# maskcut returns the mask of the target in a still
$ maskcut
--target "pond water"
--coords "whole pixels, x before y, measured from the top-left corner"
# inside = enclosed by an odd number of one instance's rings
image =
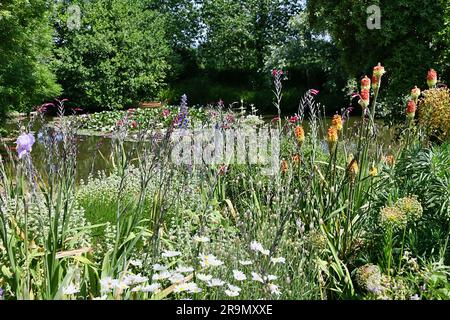
[[[108,162],[105,158],[109,160],[111,153],[111,140],[106,133],[104,134],[87,135],[83,134],[79,135],[77,145],[78,152],[77,167],[77,180],[86,180],[90,173],[95,173],[102,170],[107,172],[110,167]],[[382,127],[381,122],[379,122],[379,133],[377,138],[380,143],[384,145],[385,149],[392,143],[394,136],[394,130],[386,127]],[[38,170],[43,166],[46,155],[42,144],[37,141],[33,148],[32,154],[34,164]],[[361,117],[351,117],[345,125],[351,130],[347,130],[347,136],[356,135],[357,127],[360,125]],[[16,118],[6,123],[6,129],[10,131],[18,131],[20,125],[28,122],[28,118]],[[5,147],[15,152],[15,139],[11,138],[3,141],[0,145],[0,154],[5,157],[6,153]],[[44,124],[52,121],[52,117],[48,117],[43,121],[36,121],[31,130],[36,134]],[[269,121],[274,118],[268,115],[263,118]],[[305,131],[308,131],[308,123],[304,122]],[[329,124],[329,119],[326,119],[326,124]],[[323,132],[326,132],[326,128],[322,128]],[[132,143],[128,143],[129,148]]]

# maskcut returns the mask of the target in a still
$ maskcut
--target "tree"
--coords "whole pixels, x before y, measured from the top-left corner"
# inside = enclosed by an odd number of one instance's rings
[[[56,83],[56,79],[51,69],[52,60],[52,32],[49,19],[49,1],[35,0],[10,0],[0,2],[0,121],[4,119],[5,112],[9,109],[26,111],[48,99],[60,94],[60,88]]]
[[[75,102],[85,107],[115,109],[133,105],[140,101],[157,98],[159,93],[165,82],[165,77],[169,67],[168,60],[170,50],[166,37],[164,17],[159,13],[147,8],[144,2],[139,0],[130,1],[126,0],[107,0],[83,1],[71,1],[71,5],[78,5],[81,12],[80,29],[69,28],[67,22],[71,17],[66,4],[60,5],[59,14],[56,20],[57,39],[58,79],[63,86],[65,95]]]
[[[443,7],[444,1],[402,0],[393,1],[389,0],[345,0],[341,1],[315,0],[308,2],[308,11],[311,24],[316,30],[327,31],[336,45],[341,49],[341,58],[344,66],[350,76],[357,77],[363,76],[364,72],[369,73],[372,67],[381,61],[386,66],[389,91],[387,95],[391,105],[399,110],[396,97],[410,92],[411,88],[416,85],[420,86],[424,85],[427,68],[438,68],[437,64],[439,52],[438,47],[433,45],[435,37],[442,28],[443,22]],[[370,16],[367,12],[367,8],[372,5],[378,5],[381,10],[381,29],[370,30],[367,26],[367,21]]]
[[[206,34],[201,49],[201,53],[208,67],[219,70],[229,70],[262,71],[267,57],[270,53],[271,47],[283,43],[287,36],[288,23],[293,15],[301,10],[301,1],[273,0],[205,0],[202,9],[202,22],[205,26]]]

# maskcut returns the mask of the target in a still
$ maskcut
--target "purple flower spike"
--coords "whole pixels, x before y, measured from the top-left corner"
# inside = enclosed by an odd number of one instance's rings
[[[32,151],[32,147],[35,143],[35,139],[33,135],[29,133],[25,133],[21,135],[20,135],[17,140],[16,142],[17,146],[17,150],[19,159],[21,159]]]

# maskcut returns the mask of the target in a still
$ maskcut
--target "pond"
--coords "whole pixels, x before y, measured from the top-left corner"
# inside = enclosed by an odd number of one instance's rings
[[[93,174],[99,171],[103,171],[108,172],[111,168],[109,161],[112,149],[111,144],[111,140],[106,133],[81,131],[78,137],[77,147],[78,151],[77,162],[77,181],[86,180],[90,174]],[[395,134],[393,128],[383,127],[382,122],[378,122],[379,133],[377,138],[386,150],[393,142]],[[38,170],[42,168],[46,154],[43,146],[38,139],[36,143],[33,147],[32,155],[34,164]],[[11,119],[6,123],[5,128],[11,132],[18,132],[20,125],[29,123],[29,119],[24,117]],[[347,130],[347,138],[351,138],[351,135],[356,135],[356,131],[361,121],[361,117],[351,117],[345,125],[351,130]],[[5,148],[8,148],[15,153],[15,138],[10,138],[3,141],[0,145],[0,153],[3,157],[7,154]],[[44,121],[35,121],[32,127],[32,131],[37,135],[43,125],[53,122],[53,117],[44,117]],[[269,122],[273,119],[273,115],[264,115],[264,120]],[[308,122],[305,121],[304,126],[306,131],[308,131]],[[328,124],[330,119],[325,119],[325,123]],[[321,129],[326,133],[326,128]],[[132,143],[127,144],[129,148]]]

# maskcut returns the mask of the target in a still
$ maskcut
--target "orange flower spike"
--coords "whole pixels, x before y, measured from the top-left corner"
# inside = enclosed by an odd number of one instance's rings
[[[330,151],[331,152],[333,151],[338,141],[338,132],[336,128],[334,127],[330,127],[328,130],[327,139]]]
[[[434,69],[430,69],[428,72],[427,78],[427,82],[430,89],[437,85],[437,80],[438,76],[437,73]]]
[[[295,129],[295,136],[298,142],[301,144],[305,141],[305,133],[303,127],[299,126],[298,125]]]
[[[342,118],[340,115],[334,115],[332,121],[332,126],[337,129],[338,133],[339,132],[341,131],[343,127]]]

